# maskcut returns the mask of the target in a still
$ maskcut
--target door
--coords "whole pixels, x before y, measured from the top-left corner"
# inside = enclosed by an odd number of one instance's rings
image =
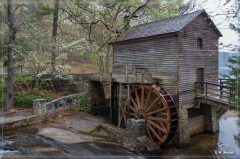
[[[204,68],[197,68],[196,77],[196,81],[199,82],[204,82]],[[201,92],[202,95],[204,91],[204,83],[198,83],[197,86],[196,90],[197,88],[197,92]]]

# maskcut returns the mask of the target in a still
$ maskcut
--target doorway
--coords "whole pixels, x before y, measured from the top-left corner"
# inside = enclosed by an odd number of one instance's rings
[[[196,73],[196,82],[204,82],[204,68],[197,68]],[[198,83],[197,85],[197,89],[196,87],[197,91],[200,91],[202,95],[204,91],[204,83]]]

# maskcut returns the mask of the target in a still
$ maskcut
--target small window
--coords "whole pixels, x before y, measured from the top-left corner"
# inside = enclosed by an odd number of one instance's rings
[[[199,39],[198,37],[197,44],[198,49],[202,49],[203,47],[203,41],[200,37]]]

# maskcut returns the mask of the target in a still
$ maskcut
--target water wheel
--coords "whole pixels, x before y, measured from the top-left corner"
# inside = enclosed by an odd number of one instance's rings
[[[128,101],[128,97],[125,101],[123,111],[123,120],[126,125],[127,118],[128,106],[130,111],[130,118],[139,117],[137,118],[142,118],[146,120],[146,135],[159,146],[171,140],[175,133],[177,128],[177,113],[174,104],[173,100],[169,94],[165,90],[160,87],[145,85],[139,85],[135,87],[130,91],[130,101]]]

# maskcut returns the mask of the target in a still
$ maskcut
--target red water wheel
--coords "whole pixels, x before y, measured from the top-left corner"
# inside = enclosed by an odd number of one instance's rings
[[[128,108],[129,106],[130,114],[130,118],[139,117],[137,118],[142,118],[146,120],[146,135],[159,146],[171,140],[175,133],[177,128],[177,112],[172,98],[166,91],[159,87],[155,87],[147,85],[140,85],[133,88],[130,92],[130,98],[125,100],[123,111],[123,118],[125,125],[127,120]]]

